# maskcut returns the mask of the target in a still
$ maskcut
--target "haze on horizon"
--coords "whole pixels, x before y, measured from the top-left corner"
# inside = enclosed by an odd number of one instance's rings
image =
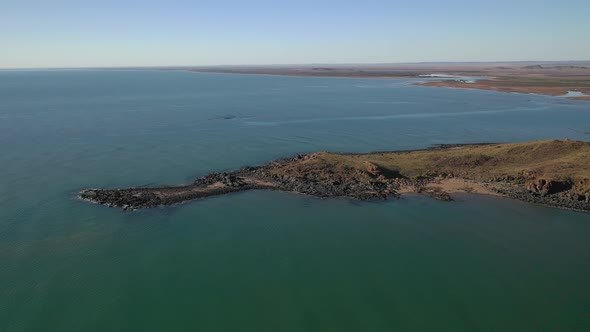
[[[462,0],[441,1],[429,0],[401,1],[373,0],[353,3],[331,0],[270,1],[266,0],[240,1],[236,0],[216,1],[150,0],[144,1],[4,0],[0,6],[0,68],[103,67],[136,66],[187,66],[261,64],[443,62],[521,61],[553,61],[590,60],[590,45],[585,35],[590,29],[590,0],[521,0],[499,0],[482,3]]]

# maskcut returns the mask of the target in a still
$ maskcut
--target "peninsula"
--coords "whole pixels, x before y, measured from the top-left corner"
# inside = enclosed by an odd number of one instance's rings
[[[288,191],[320,197],[346,197],[364,200],[378,200],[397,197],[409,193],[424,194],[440,200],[452,200],[452,194],[460,192],[506,196],[515,199],[556,207],[590,212],[590,142],[567,140],[546,140],[522,143],[498,144],[443,145],[424,150],[370,153],[366,154],[345,154],[322,152],[300,155],[291,158],[273,161],[263,166],[247,167],[228,173],[213,173],[198,179],[189,185],[149,188],[107,189],[87,189],[78,193],[81,199],[103,205],[131,210],[174,204],[205,197],[256,189]]]

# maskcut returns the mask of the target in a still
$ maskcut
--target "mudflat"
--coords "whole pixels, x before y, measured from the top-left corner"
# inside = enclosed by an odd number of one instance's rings
[[[469,82],[464,80],[452,80],[438,81],[415,83],[415,85],[438,87],[490,90],[501,92],[534,94],[540,94],[554,96],[565,96],[571,92],[577,92],[589,95],[565,97],[575,100],[590,100],[590,76],[576,79],[568,76],[529,76],[525,75],[520,77],[512,76],[503,76],[487,78],[473,82]]]

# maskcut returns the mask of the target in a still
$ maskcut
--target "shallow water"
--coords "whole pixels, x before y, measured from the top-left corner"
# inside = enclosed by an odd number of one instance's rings
[[[578,91],[569,91],[562,97],[583,97],[588,96],[588,95],[582,92]]]
[[[459,202],[445,203],[419,197],[377,203],[335,199],[324,200],[293,194],[260,191],[217,197],[172,207],[128,213],[76,201],[75,193],[82,188],[186,183],[211,171],[229,170],[298,153],[322,150],[357,152],[422,148],[439,143],[506,142],[548,138],[589,139],[590,103],[552,97],[411,86],[407,80],[304,78],[202,74],[150,71],[0,71],[0,331],[202,330],[207,331],[410,331],[515,331],[544,330],[587,331],[590,327],[590,224],[588,215],[489,197],[461,196]]]

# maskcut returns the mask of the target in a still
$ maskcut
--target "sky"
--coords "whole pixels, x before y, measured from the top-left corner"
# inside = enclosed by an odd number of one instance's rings
[[[248,1],[228,0],[206,1],[166,0],[143,1],[121,0],[0,0],[0,68],[103,67],[136,66],[185,66],[259,64],[314,64],[428,62],[590,60],[590,0],[562,0],[558,1],[530,0],[449,0],[415,0],[411,1],[377,0],[348,1],[320,0],[254,0]]]

